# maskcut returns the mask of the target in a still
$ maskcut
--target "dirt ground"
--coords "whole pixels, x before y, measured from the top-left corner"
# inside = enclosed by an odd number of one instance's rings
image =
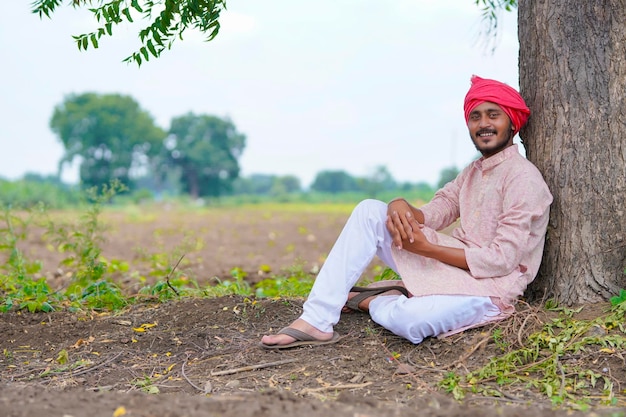
[[[553,409],[551,402],[532,389],[503,393],[503,397],[468,396],[460,403],[436,386],[447,371],[463,373],[485,363],[498,352],[486,329],[475,329],[444,339],[429,339],[416,346],[390,333],[371,322],[365,313],[345,313],[335,330],[343,336],[336,345],[268,351],[257,346],[261,335],[280,329],[299,315],[303,299],[260,299],[230,296],[211,299],[184,299],[162,304],[141,303],[119,313],[69,312],[38,313],[12,312],[0,315],[0,416],[13,417],[109,417],[282,416],[286,415],[358,417],[425,416],[541,416],[624,415],[621,408],[606,408],[596,404],[587,412]],[[261,264],[275,271],[300,263],[313,270],[320,267],[348,214],[250,212],[214,215],[165,212],[106,215],[112,228],[102,254],[109,259],[123,259],[145,269],[146,252],[173,251],[184,239],[196,240],[195,250],[187,254],[184,269],[201,282],[230,275],[229,270],[236,266],[248,272],[251,281],[262,279]],[[62,286],[64,271],[57,266],[60,255],[50,252],[35,233],[27,242],[28,254],[44,261],[44,274]],[[590,369],[611,368],[618,384],[626,382],[624,358],[614,357],[599,360],[589,355]],[[514,319],[499,325],[509,329],[519,326],[520,320]],[[595,307],[585,311],[593,313],[601,310]],[[574,360],[586,360],[584,354]]]

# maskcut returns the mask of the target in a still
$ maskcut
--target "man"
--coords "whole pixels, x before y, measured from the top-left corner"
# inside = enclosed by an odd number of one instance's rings
[[[425,338],[463,330],[507,317],[513,312],[515,302],[535,276],[540,264],[552,197],[541,175],[534,165],[520,155],[513,139],[526,122],[531,113],[517,90],[500,82],[473,76],[464,104],[465,118],[472,141],[482,157],[469,165],[452,181],[436,193],[432,201],[418,209],[399,197],[388,204],[374,200],[364,200],[355,208],[324,264],[304,305],[302,316],[276,334],[263,336],[260,346],[270,349],[282,349],[296,346],[335,343],[340,337],[333,329],[343,309],[368,311],[374,322],[416,344]],[[375,254],[400,275],[402,280],[365,287],[353,287]],[[436,232],[454,223],[460,217],[460,223],[449,236]]]

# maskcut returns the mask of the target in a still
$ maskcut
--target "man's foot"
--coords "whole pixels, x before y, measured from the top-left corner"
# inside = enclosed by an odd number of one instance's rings
[[[305,321],[301,319],[297,319],[287,328],[282,330],[280,334],[268,335],[263,336],[261,340],[261,346],[267,348],[285,348],[297,346],[304,344],[322,344],[333,343],[338,340],[338,334],[333,332],[322,332]]]
[[[409,294],[401,281],[394,281],[390,283],[389,281],[381,281],[379,282],[375,282],[365,287],[353,287],[348,296],[348,299],[345,306],[343,307],[342,312],[351,312],[356,310],[364,312],[368,312],[370,302],[375,298],[381,295],[404,295],[409,297]]]

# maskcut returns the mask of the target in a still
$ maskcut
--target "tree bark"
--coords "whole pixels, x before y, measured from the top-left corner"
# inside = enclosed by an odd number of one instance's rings
[[[542,265],[536,279],[529,287],[527,295],[532,298],[548,296],[568,305],[605,300],[618,293],[620,288],[626,288],[626,168],[626,0],[601,0],[573,2],[569,0],[520,0],[518,7],[518,26],[520,46],[520,90],[532,112],[528,125],[520,134],[529,159],[539,168],[554,196]]]

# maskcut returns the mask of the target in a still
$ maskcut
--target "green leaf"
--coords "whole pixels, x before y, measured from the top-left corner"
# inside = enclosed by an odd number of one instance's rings
[[[96,50],[98,47],[98,41],[96,36],[93,32],[90,37],[92,45]]]
[[[122,11],[122,12],[126,17],[129,22],[133,22],[133,20],[130,13],[129,8],[124,8]]]
[[[148,40],[147,43],[147,47],[150,52],[154,57],[158,57],[159,56],[151,40]]]
[[[163,43],[160,35],[158,31],[157,30],[153,30],[152,33],[153,38],[158,45],[161,46],[163,45]]]
[[[119,22],[119,10],[115,10],[117,9],[113,6],[115,5],[111,5],[108,9],[108,13],[111,21],[116,22],[116,23]]]
[[[140,6],[138,2],[138,0],[132,0],[131,2],[131,6],[136,9],[139,13],[143,12],[143,10]]]

